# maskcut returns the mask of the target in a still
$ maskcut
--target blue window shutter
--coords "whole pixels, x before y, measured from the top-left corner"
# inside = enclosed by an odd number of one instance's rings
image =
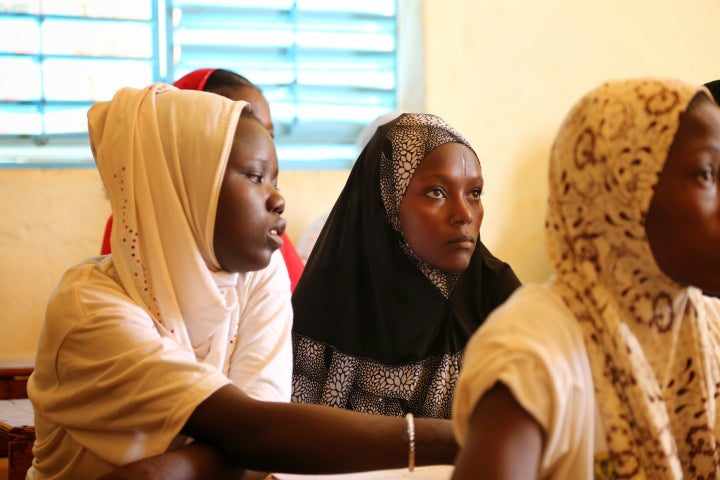
[[[122,2],[55,0],[29,0],[0,6],[0,30],[13,33],[13,41],[0,48],[0,74],[0,111],[0,152],[14,146],[29,152],[25,157],[0,154],[0,166],[34,165],[33,158],[59,157],[53,167],[66,161],[61,153],[71,147],[85,149],[88,156],[85,113],[93,101],[109,99],[123,85],[143,86],[153,81],[172,81],[197,68],[217,67],[237,71],[258,85],[269,100],[276,129],[276,143],[282,169],[349,168],[356,155],[355,140],[362,128],[378,116],[397,107],[397,8],[395,0],[131,0]]]
[[[173,4],[173,71],[176,78],[197,68],[208,67],[226,68],[244,75],[259,86],[269,101],[274,122],[281,169],[348,168],[356,156],[355,141],[362,128],[380,115],[396,108],[396,47],[397,29],[395,0],[347,0],[268,0],[226,1],[175,0]]]

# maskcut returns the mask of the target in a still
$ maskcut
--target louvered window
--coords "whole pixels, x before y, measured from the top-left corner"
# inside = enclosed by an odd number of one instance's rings
[[[125,0],[121,1],[27,0],[10,2],[0,1],[0,95],[0,166],[92,166],[87,142],[86,111],[94,101],[110,99],[115,90],[125,85],[141,87],[153,81],[171,81],[196,68],[216,67],[234,70],[259,85],[271,104],[281,168],[347,168],[356,156],[355,140],[361,129],[379,115],[397,107],[397,9],[395,0]]]

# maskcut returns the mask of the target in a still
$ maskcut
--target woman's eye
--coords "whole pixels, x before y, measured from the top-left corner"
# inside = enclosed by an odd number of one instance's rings
[[[436,199],[442,198],[446,197],[442,189],[438,188],[434,188],[432,189],[431,189],[426,192],[426,196]]]
[[[708,168],[703,171],[696,176],[698,182],[704,185],[711,184],[715,182],[716,173],[713,168]]]
[[[259,174],[250,173],[245,175],[254,183],[260,184],[261,182],[262,184],[263,176]]]
[[[470,192],[469,197],[474,200],[480,200],[482,195],[482,190],[480,189],[474,189],[474,190]]]

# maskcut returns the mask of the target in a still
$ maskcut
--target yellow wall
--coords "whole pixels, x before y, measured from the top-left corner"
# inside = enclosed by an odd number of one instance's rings
[[[543,227],[547,189],[546,171],[549,149],[555,133],[566,112],[580,96],[606,79],[649,75],[678,77],[692,82],[703,83],[720,77],[720,64],[715,46],[720,38],[720,2],[716,0],[699,0],[688,2],[677,0],[481,0],[425,0],[425,106],[428,111],[442,116],[461,131],[474,146],[483,164],[486,188],[484,198],[486,213],[481,232],[482,237],[493,253],[510,262],[524,282],[548,278],[549,268],[545,259]]]
[[[484,241],[493,252],[511,263],[523,281],[543,281],[549,274],[543,243],[543,228],[547,157],[552,138],[566,111],[579,96],[605,79],[644,75],[669,75],[700,83],[720,77],[716,48],[720,3],[716,0],[632,0],[582,1],[578,0],[425,0],[423,25],[425,54],[418,60],[414,54],[407,57],[412,66],[424,65],[424,77],[403,77],[406,98],[423,92],[424,110],[442,116],[461,131],[474,146],[482,162],[486,179]],[[0,357],[32,357],[47,296],[65,268],[97,252],[109,208],[95,170],[0,170]],[[331,207],[347,176],[347,171],[313,172],[281,172],[280,186],[287,201],[288,232],[295,241],[314,218]]]
[[[0,170],[0,204],[2,208],[0,219],[0,330],[0,358],[25,358],[34,356],[36,340],[47,297],[65,270],[74,263],[99,253],[104,228],[110,209],[99,175],[96,170]],[[287,233],[296,241],[307,226],[318,216],[330,208],[340,192],[349,171],[340,170],[319,172],[286,171],[280,174],[279,186],[286,199],[285,216],[288,220]]]

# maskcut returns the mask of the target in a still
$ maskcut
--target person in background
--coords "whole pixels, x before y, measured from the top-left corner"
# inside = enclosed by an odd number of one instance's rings
[[[546,238],[554,276],[548,283],[524,286],[488,318],[469,343],[453,406],[453,423],[461,449],[452,480],[483,478],[502,479],[710,479],[720,475],[720,300],[703,294],[703,290],[720,294],[720,110],[705,88],[671,79],[640,78],[607,82],[583,96],[571,109],[558,133],[551,153]]]
[[[510,266],[492,255],[481,242],[479,233],[484,211],[481,199],[484,183],[479,159],[466,140],[441,118],[428,114],[403,114],[378,127],[357,160],[345,186],[329,216],[293,296],[293,401],[318,404],[387,415],[449,418],[452,398],[467,339],[493,309],[502,303],[520,283]]]
[[[229,70],[205,68],[195,70],[177,80],[174,85],[180,89],[199,90],[215,93],[234,100],[243,100],[248,102],[261,123],[274,138],[274,125],[272,121],[269,104],[259,88],[245,77]],[[304,263],[287,234],[282,234],[283,244],[280,249],[290,280],[291,290],[295,288],[304,268]],[[110,239],[112,228],[112,215],[107,221],[100,254],[107,254],[111,252]]]
[[[35,412],[34,460],[27,479],[138,478],[136,468],[152,466],[161,478],[239,478],[246,468],[261,472],[331,473],[451,462],[457,452],[449,421],[375,416],[318,406],[254,400],[230,380],[235,342],[241,333],[238,283],[242,274],[265,269],[282,242],[284,200],[277,190],[278,165],[274,142],[245,102],[236,102],[215,94],[156,84],[144,89],[123,88],[110,101],[93,105],[88,114],[91,149],[110,200],[115,223],[111,239],[113,254],[90,258],[69,269],[51,294],[39,337],[35,369],[28,382],[28,393]]]

